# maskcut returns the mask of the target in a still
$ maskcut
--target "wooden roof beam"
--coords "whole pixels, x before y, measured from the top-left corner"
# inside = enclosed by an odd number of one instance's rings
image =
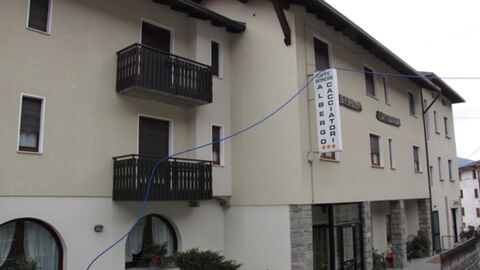
[[[274,7],[276,14],[282,29],[284,36],[284,42],[287,46],[291,45],[291,30],[290,28],[283,9],[282,5],[279,0],[272,0],[272,3]]]

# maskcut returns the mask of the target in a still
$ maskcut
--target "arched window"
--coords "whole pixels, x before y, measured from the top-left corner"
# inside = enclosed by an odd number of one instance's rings
[[[165,218],[155,215],[149,215],[142,218],[134,229],[127,238],[125,249],[125,256],[126,268],[135,267],[142,267],[154,264],[160,259],[161,260],[165,257],[172,256],[177,250],[177,241],[174,229],[170,223]],[[160,247],[164,247],[163,254],[155,254],[159,252]]]
[[[18,219],[0,225],[0,270],[7,269],[37,269],[62,270],[62,250],[60,242],[57,236],[51,228],[46,224],[40,221],[32,219]]]

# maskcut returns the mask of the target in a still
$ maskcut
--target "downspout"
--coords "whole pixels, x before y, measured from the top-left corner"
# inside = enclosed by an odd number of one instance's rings
[[[431,242],[432,256],[435,252],[433,243],[434,239],[433,222],[433,215],[432,196],[431,185],[430,181],[434,181],[431,179],[430,170],[429,152],[428,147],[428,143],[426,126],[425,121],[425,115],[432,106],[440,96],[440,93],[436,96],[429,106],[425,109],[425,107],[423,95],[423,90],[424,89],[420,88],[421,101],[422,109],[422,116],[424,133],[425,149],[426,156],[427,170],[427,181],[429,193],[430,209],[430,219],[431,223],[430,224],[431,234],[432,244]]]

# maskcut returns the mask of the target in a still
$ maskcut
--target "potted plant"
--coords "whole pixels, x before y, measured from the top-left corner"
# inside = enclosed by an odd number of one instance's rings
[[[164,266],[168,264],[170,261],[168,257],[166,257],[167,251],[168,253],[167,247],[168,243],[166,242],[160,245],[147,245],[143,246],[142,252],[140,256],[137,261],[135,268],[129,268],[132,269],[159,269]]]
[[[37,270],[37,264],[35,261],[27,262],[24,254],[19,254],[12,258],[7,258],[7,259],[4,264],[0,267],[0,270]]]

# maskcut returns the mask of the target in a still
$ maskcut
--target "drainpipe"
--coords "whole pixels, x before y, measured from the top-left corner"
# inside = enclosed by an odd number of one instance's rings
[[[423,90],[424,89],[420,88],[421,99],[422,111],[422,116],[424,133],[425,149],[426,156],[427,170],[427,177],[428,177],[427,181],[429,193],[430,209],[430,217],[431,225],[430,223],[431,234],[432,244],[431,242],[432,256],[435,252],[433,243],[434,239],[433,222],[433,215],[432,196],[431,185],[430,181],[431,181],[430,169],[429,154],[428,145],[427,132],[425,122],[425,115],[432,106],[440,96],[442,94],[438,93],[438,94],[426,109],[425,107],[423,95]]]

